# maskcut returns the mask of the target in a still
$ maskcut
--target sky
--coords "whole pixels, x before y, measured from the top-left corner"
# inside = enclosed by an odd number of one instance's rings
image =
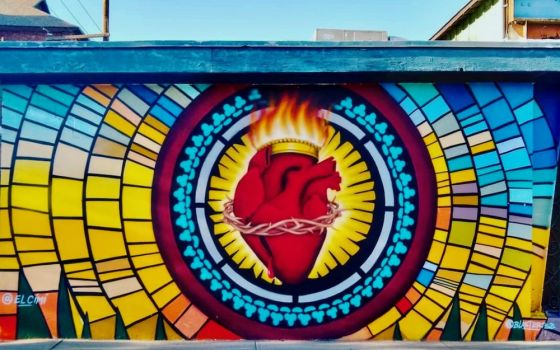
[[[200,41],[215,40],[260,41],[297,41],[312,40],[316,28],[363,30],[387,30],[389,35],[405,38],[409,40],[427,40],[461,8],[466,4],[469,0],[111,0],[110,5],[110,23],[111,41],[148,40],[195,40]],[[54,15],[83,28],[86,33],[99,33],[101,25],[101,0],[46,0]]]

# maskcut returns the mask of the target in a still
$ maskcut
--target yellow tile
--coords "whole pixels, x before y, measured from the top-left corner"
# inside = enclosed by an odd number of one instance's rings
[[[11,222],[10,218],[9,211],[5,209],[1,209],[3,210],[0,210],[0,239],[8,239],[12,237],[12,231]]]
[[[121,228],[121,220],[120,213],[119,202],[115,201],[88,201],[86,205],[87,211],[87,218],[88,226],[104,227],[111,228]]]
[[[41,251],[54,250],[54,246],[53,242],[51,238],[43,237],[34,237],[16,236],[14,239],[18,251]]]
[[[445,196],[441,197],[438,197],[437,200],[438,204],[437,202],[438,207],[450,207],[451,205],[451,197],[449,196]]]
[[[88,248],[84,228],[84,224],[82,220],[66,219],[67,220],[58,219],[53,220],[55,236],[61,260],[69,260],[85,258],[89,256]]]
[[[395,308],[397,307],[392,307],[391,309],[381,316],[376,319],[368,325],[368,327],[373,336],[374,336],[381,332],[388,327],[395,323],[401,316],[400,312]]]
[[[520,269],[524,271],[529,271],[531,266],[532,258],[532,254],[530,253],[524,252],[514,249],[506,247],[503,252],[501,263]]]
[[[127,256],[122,232],[118,231],[114,231],[94,229],[89,229],[88,231],[92,254],[95,260],[103,260],[116,257]]]
[[[463,248],[447,245],[441,264],[441,268],[448,268],[462,270],[466,267],[469,257],[470,250]]]
[[[469,222],[463,221],[453,220],[451,226],[449,238],[449,242],[452,243],[463,246],[468,247],[472,245],[475,234],[476,224],[475,222]]]
[[[107,300],[104,296],[82,295],[78,295],[76,298],[83,312],[88,314],[88,317],[91,322],[114,315],[113,309]]]
[[[489,235],[482,233],[477,234],[476,242],[479,244],[491,246],[496,247],[501,247],[504,243],[504,239],[502,238],[497,237]]]
[[[19,262],[18,261],[16,257],[0,257],[0,270],[16,270],[20,268]]]
[[[425,295],[433,300],[440,305],[442,305],[446,307],[451,303],[452,298],[449,296],[438,291],[432,289],[428,289],[425,293]]]
[[[0,256],[10,255],[14,255],[15,253],[15,249],[14,245],[12,241],[1,241],[0,244]]]
[[[144,285],[144,286],[148,293],[151,293],[158,288],[172,281],[172,279],[167,269],[164,265],[155,266],[146,268],[138,271],[138,274]]]
[[[145,117],[144,122],[153,127],[162,133],[166,135],[168,133],[169,129],[166,125],[157,119],[150,115],[147,115],[147,117]]]
[[[144,291],[138,291],[133,293],[113,299],[113,302],[118,309],[123,319],[125,326],[153,314],[157,311],[153,304]]]
[[[545,247],[547,247],[549,243],[550,233],[550,229],[541,228],[537,227],[533,227],[533,231],[532,240],[535,244]]]
[[[499,227],[504,228],[508,227],[507,226],[507,220],[489,217],[485,216],[481,216],[479,221],[480,221],[481,224],[485,224]]]
[[[459,291],[463,293],[468,294],[475,296],[482,297],[486,294],[486,291],[480,288],[466,284],[462,284],[459,289]]]
[[[49,217],[47,214],[26,210],[17,209],[13,209],[12,214],[13,222],[12,222],[14,233],[19,234],[41,235],[50,237],[51,233]]]
[[[481,254],[477,252],[473,252],[472,258],[472,261],[492,269],[495,269],[498,263],[498,259],[485,255]]]
[[[30,186],[12,185],[12,206],[33,210],[45,212],[49,211],[48,210],[48,187]]]
[[[471,148],[471,153],[474,155],[492,150],[496,149],[495,148],[495,145],[493,141],[488,141],[481,144],[476,145]]]
[[[442,308],[431,300],[425,297],[420,299],[414,307],[415,310],[419,313],[433,322],[434,322],[440,317],[444,310],[443,308]]]
[[[532,247],[533,249],[532,243],[533,242],[513,237],[507,237],[506,240],[506,246],[514,248],[528,252],[532,252]]]
[[[434,133],[432,133],[423,138],[426,145],[429,145],[437,141],[437,139]]]
[[[129,336],[131,340],[155,340],[156,327],[158,318],[158,315],[154,315],[154,316],[130,326],[127,330]]]
[[[444,230],[436,229],[434,235],[434,240],[442,242],[447,242],[448,232]]]
[[[151,188],[142,188],[136,187],[124,186],[123,191],[123,197],[122,201],[123,205],[123,219],[151,219]]]
[[[129,244],[128,248],[129,250],[129,254],[132,256],[142,255],[151,253],[155,253],[159,251],[159,246],[158,248],[157,244],[152,243],[149,243],[145,244]]]
[[[99,274],[99,281],[104,282],[112,281],[113,280],[120,279],[132,276],[134,275],[132,271],[130,270],[123,270],[125,271],[120,271],[108,272]]]
[[[6,186],[9,184],[10,176],[10,169],[0,169],[0,185],[5,186]]]
[[[126,184],[142,186],[151,187],[153,182],[154,169],[153,169],[135,162],[127,161],[125,165],[123,182]]]
[[[436,274],[436,276],[441,278],[455,282],[460,282],[464,274],[463,272],[456,271],[444,269],[439,269]]]
[[[498,236],[505,236],[506,230],[502,228],[480,224],[479,227],[479,231],[482,232],[492,234]]]
[[[434,159],[432,158],[442,157],[443,155],[442,149],[438,143],[432,143],[431,145],[427,146],[427,148],[431,158]]]
[[[433,324],[421,316],[415,311],[411,310],[408,314],[403,317],[399,322],[399,324],[403,338],[403,339],[407,340],[416,341],[423,339],[424,337],[433,326]]]
[[[83,216],[82,205],[82,195],[83,185],[82,181],[57,178],[54,178],[52,185],[52,216],[69,217]]]
[[[50,161],[28,160],[24,160],[20,159],[15,162],[13,182],[27,184],[49,185],[49,181]]]
[[[92,269],[92,265],[90,261],[86,261],[84,262],[71,263],[67,263],[64,265],[64,269],[66,273],[70,273],[75,271],[79,271],[87,269]]]
[[[86,189],[86,198],[99,198],[118,199],[120,196],[120,179],[101,176],[88,176],[87,180]]]
[[[486,267],[481,267],[483,266],[473,264],[469,264],[467,271],[467,272],[477,274],[494,274],[494,270]]]
[[[140,256],[134,257],[132,258],[134,266],[138,269],[149,266],[153,266],[164,262],[159,254],[148,254],[150,255]]]
[[[180,291],[175,283],[170,283],[170,284],[162,288],[152,295],[154,301],[158,307],[158,308],[162,308],[164,306],[172,300],[178,295],[180,294]]]
[[[519,287],[494,286],[493,285],[490,289],[490,293],[492,293],[508,300],[513,301],[514,301],[518,294],[521,288]]]
[[[427,260],[436,264],[440,264],[439,263],[443,255],[444,250],[445,248],[445,244],[441,243],[442,242],[433,241],[430,249],[429,252]]]
[[[468,170],[463,170],[450,173],[451,181],[454,184],[469,182],[475,181],[476,180],[476,176],[474,170],[470,169],[466,169]]]
[[[444,157],[440,157],[438,158],[432,159],[432,163],[435,171],[436,173],[440,173],[447,172],[448,170],[447,164],[445,159]]]
[[[500,265],[497,270],[497,274],[505,276],[507,276],[520,279],[525,280],[527,276],[527,273],[504,265]]]
[[[150,242],[155,242],[155,237],[153,229],[153,225],[151,221],[124,221],[124,226],[126,238],[127,242],[131,243]]]
[[[8,199],[9,187],[0,187],[0,208],[8,208]]]
[[[162,145],[165,138],[165,135],[160,132],[156,129],[152,127],[145,123],[144,123],[140,125],[139,130],[138,132],[144,135],[154,141]]]
[[[108,124],[117,130],[130,137],[134,134],[136,127],[130,122],[121,116],[116,113],[112,110],[109,110],[106,116],[105,115],[104,123]]]
[[[93,270],[88,270],[86,271],[77,272],[69,273],[68,276],[69,279],[75,278],[73,279],[96,280],[97,280],[97,276],[95,274]]]
[[[504,300],[492,294],[490,294],[486,297],[486,301],[487,305],[497,308],[503,311],[504,313],[508,311],[512,304],[512,302]]]
[[[55,252],[26,252],[24,253],[20,253],[19,256],[22,265],[25,266],[43,264],[58,262],[57,256]]]

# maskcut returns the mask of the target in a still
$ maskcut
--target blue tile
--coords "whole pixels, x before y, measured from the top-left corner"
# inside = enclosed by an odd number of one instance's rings
[[[530,166],[531,162],[528,154],[525,149],[518,149],[501,155],[501,157],[503,166],[506,171],[514,169],[522,168],[523,167]]]
[[[511,110],[509,106],[504,99],[500,99],[483,108],[483,113],[491,129],[495,129],[501,126],[510,122],[514,121],[514,117]]]
[[[176,117],[178,117],[184,109],[182,108],[174,102],[168,98],[164,96],[163,96],[158,100],[158,104],[160,105]]]
[[[557,165],[557,154],[555,149],[547,149],[549,150],[539,151],[535,152],[532,156],[533,163],[533,167],[537,169],[540,168],[544,168],[553,167]]]
[[[499,85],[502,90],[504,96],[508,101],[512,108],[516,108],[521,105],[532,99],[534,94],[533,83],[500,83]]]
[[[381,84],[380,84],[391,97],[398,103],[400,103],[406,96],[406,95],[396,84],[392,83],[383,83]]]
[[[507,194],[505,193],[499,193],[501,194],[497,194],[488,196],[482,196],[481,199],[481,204],[484,206],[498,206],[503,207],[507,206],[508,202]]]
[[[452,83],[454,84],[436,84],[436,86],[451,108],[455,112],[461,111],[467,107],[473,105],[475,102],[467,88],[464,84]]]
[[[417,281],[423,285],[427,287],[431,282],[434,276],[434,274],[433,272],[426,269],[422,269],[419,274],[417,278]]]
[[[12,109],[21,113],[24,113],[26,109],[28,104],[28,100],[21,97],[13,94],[5,90],[2,94],[2,104]]]
[[[541,117],[543,114],[539,107],[534,100],[518,108],[514,112],[515,116],[518,122],[518,124],[522,124],[534,119]]]
[[[450,111],[449,107],[443,98],[443,97],[439,96],[426,105],[422,109],[427,118],[432,122],[433,122],[449,112]]]
[[[494,83],[470,83],[469,86],[475,97],[479,105],[483,106],[496,99],[502,96],[501,92],[497,88]]]
[[[498,155],[496,151],[490,151],[492,152],[482,153],[484,154],[479,154],[473,157],[474,161],[475,164],[477,168],[480,168],[499,163],[499,159]]]
[[[470,155],[466,155],[456,158],[452,159],[448,161],[448,167],[450,172],[467,169],[468,168],[472,168],[473,165],[472,162]]]
[[[146,102],[151,105],[152,104],[157,100],[158,95],[155,93],[150,89],[142,85],[137,84],[133,84],[131,85],[127,85],[127,88],[131,91],[136,95]]]
[[[507,125],[495,130],[491,130],[494,137],[495,142],[500,142],[504,140],[519,136],[520,135],[520,131],[516,123],[512,123],[508,125]]]

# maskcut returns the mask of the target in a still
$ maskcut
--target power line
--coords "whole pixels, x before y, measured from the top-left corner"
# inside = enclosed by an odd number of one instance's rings
[[[91,15],[87,9],[83,4],[81,0],[78,0],[79,5],[81,6],[83,10],[84,10],[91,21],[95,26],[98,30],[100,32],[102,32],[101,28],[98,26],[97,22],[93,19]]]
[[[64,0],[61,0],[61,2],[62,4],[69,13],[71,16],[84,31],[85,33],[85,28],[68,7],[65,3]]]

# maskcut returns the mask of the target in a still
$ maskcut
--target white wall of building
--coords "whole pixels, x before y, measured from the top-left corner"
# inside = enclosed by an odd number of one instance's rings
[[[500,0],[487,11],[484,13],[471,24],[457,34],[452,40],[461,41],[500,41],[504,40],[505,34],[504,25],[505,21],[504,4],[503,0]]]

